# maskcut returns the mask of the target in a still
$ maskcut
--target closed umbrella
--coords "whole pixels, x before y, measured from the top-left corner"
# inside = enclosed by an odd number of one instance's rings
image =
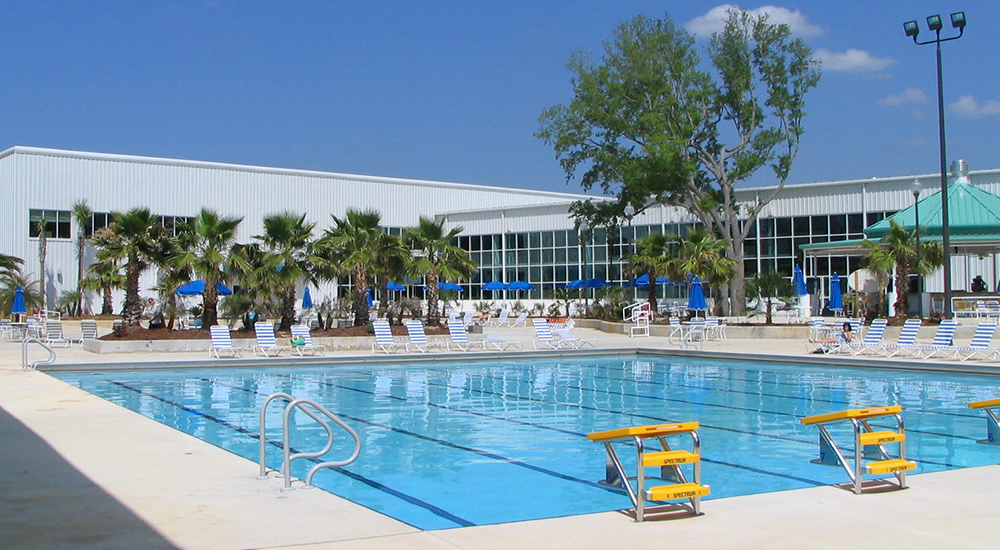
[[[366,291],[366,298],[367,306],[368,308],[372,308],[374,304],[370,288]]]
[[[304,290],[302,302],[302,309],[310,309],[313,305],[313,304],[309,288],[305,286]]]
[[[707,303],[705,299],[704,292],[699,278],[696,275],[691,282],[691,289],[689,299],[688,310],[697,311],[703,311],[707,310]]]
[[[27,313],[25,300],[22,286],[17,286],[14,295],[12,303],[11,314],[23,314]]]
[[[197,295],[202,294],[205,288],[205,284],[203,280],[196,280],[185,284],[178,288],[175,293],[182,296]],[[217,283],[216,286],[217,294],[222,295],[230,295],[234,292],[225,285],[221,283]]]
[[[808,294],[804,278],[804,275],[800,265],[796,265],[794,268],[792,281],[794,294],[797,296],[804,296]]]
[[[840,282],[840,278],[838,274],[834,273],[831,279],[831,290],[829,302],[829,310],[842,313],[844,308],[841,283]]]

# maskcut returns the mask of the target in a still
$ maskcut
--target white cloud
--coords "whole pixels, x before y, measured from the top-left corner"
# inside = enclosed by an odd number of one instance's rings
[[[809,23],[801,11],[770,5],[744,11],[755,17],[767,13],[770,23],[787,24],[795,35],[802,37],[812,37],[821,36],[825,31],[822,27]],[[732,4],[722,4],[712,9],[704,15],[695,18],[685,24],[685,28],[696,35],[706,36],[723,30],[728,11],[736,6]]]
[[[863,50],[850,49],[842,53],[821,48],[815,51],[815,55],[822,63],[823,70],[847,72],[873,72],[881,70],[897,62],[890,58],[878,58]]]
[[[1000,115],[1000,101],[995,100],[991,100],[981,103],[972,96],[960,96],[960,99],[949,106],[950,111],[964,118],[973,119]]]
[[[878,101],[880,104],[888,106],[897,106],[926,104],[930,101],[929,97],[925,94],[923,90],[916,88],[909,88],[900,94],[888,96]]]

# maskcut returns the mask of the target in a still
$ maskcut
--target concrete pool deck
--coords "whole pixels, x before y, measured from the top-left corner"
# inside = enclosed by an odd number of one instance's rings
[[[612,512],[506,524],[424,532],[320,490],[279,491],[281,480],[258,481],[256,464],[38,372],[20,370],[21,343],[0,341],[0,547],[7,549],[305,549],[372,549],[381,548],[456,549],[530,548],[605,549],[610,545],[694,544],[702,548],[996,548],[1000,543],[994,530],[996,497],[1000,492],[1000,465],[908,476],[908,490],[857,496],[833,486],[704,501],[702,517],[635,524],[627,514]],[[705,343],[705,351],[821,358],[832,366],[839,357],[807,355],[803,340],[733,340]],[[58,363],[144,363],[206,359],[205,353],[145,353],[98,355],[75,348],[57,348]],[[579,335],[599,338],[599,349],[672,348],[665,338],[636,339],[578,328]],[[532,329],[490,329],[490,335],[531,344]],[[337,352],[331,356],[370,359],[371,353]],[[30,357],[41,360],[45,352],[36,347]],[[902,366],[905,361],[877,359]],[[955,364],[943,361],[920,364]]]

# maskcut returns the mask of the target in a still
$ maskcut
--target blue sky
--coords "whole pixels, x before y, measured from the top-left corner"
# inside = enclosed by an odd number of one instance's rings
[[[645,1],[365,2],[165,1],[153,2],[5,2],[0,32],[0,149],[20,145],[578,192],[576,182],[567,183],[550,147],[533,137],[542,109],[570,100],[570,76],[564,64],[575,49],[598,53],[617,24],[639,13],[658,18],[664,14],[702,36],[716,24],[722,3]],[[926,15],[941,14],[946,21],[945,36],[952,36],[947,14],[965,10],[969,24],[963,39],[943,44],[948,158],[965,158],[973,169],[1000,168],[997,127],[1000,123],[1000,3],[993,0],[877,2],[816,1],[742,5],[746,10],[762,9],[791,25],[824,62],[822,81],[807,97],[806,136],[790,177],[792,183],[931,173],[939,170],[934,46],[917,46],[903,34],[902,22],[917,18],[926,39]],[[773,183],[765,176],[753,183]]]

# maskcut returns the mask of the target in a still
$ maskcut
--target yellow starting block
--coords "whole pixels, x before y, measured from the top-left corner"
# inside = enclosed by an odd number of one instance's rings
[[[709,486],[701,485],[701,475],[700,440],[697,433],[698,422],[678,423],[631,427],[588,434],[588,439],[604,444],[606,452],[606,475],[604,483],[625,489],[634,507],[637,522],[643,521],[647,512],[646,501],[660,502],[673,500],[688,499],[693,514],[700,515],[700,499],[710,493]],[[615,443],[633,443],[637,451],[636,467],[638,473],[633,477],[628,476],[614,447]],[[666,437],[688,433],[692,441],[691,451],[671,448]],[[660,467],[658,478],[673,483],[645,489],[646,479],[645,468]],[[661,450],[649,451],[645,445],[653,439],[659,440]],[[692,478],[689,482],[681,467],[689,464],[692,469]],[[633,479],[636,485],[632,486]]]
[[[906,488],[905,481],[906,472],[915,469],[916,463],[905,460],[905,443],[906,439],[901,406],[895,405],[881,408],[853,409],[802,418],[801,422],[806,425],[816,425],[820,433],[820,456],[816,463],[842,466],[852,481],[854,494],[861,494],[863,475],[878,475],[891,474],[896,477],[900,488]],[[853,436],[854,455],[846,457],[827,429],[829,425],[842,422],[850,423],[853,427]],[[892,417],[896,423],[895,431],[889,430],[875,431],[869,423],[873,419]],[[898,457],[892,458],[884,445],[897,444],[899,449]],[[853,459],[853,468],[847,463]]]
[[[987,415],[987,439],[978,441],[979,443],[1000,445],[1000,418],[998,418],[997,409],[1000,408],[1000,399],[987,400],[968,403],[969,408],[976,409],[983,409]]]

